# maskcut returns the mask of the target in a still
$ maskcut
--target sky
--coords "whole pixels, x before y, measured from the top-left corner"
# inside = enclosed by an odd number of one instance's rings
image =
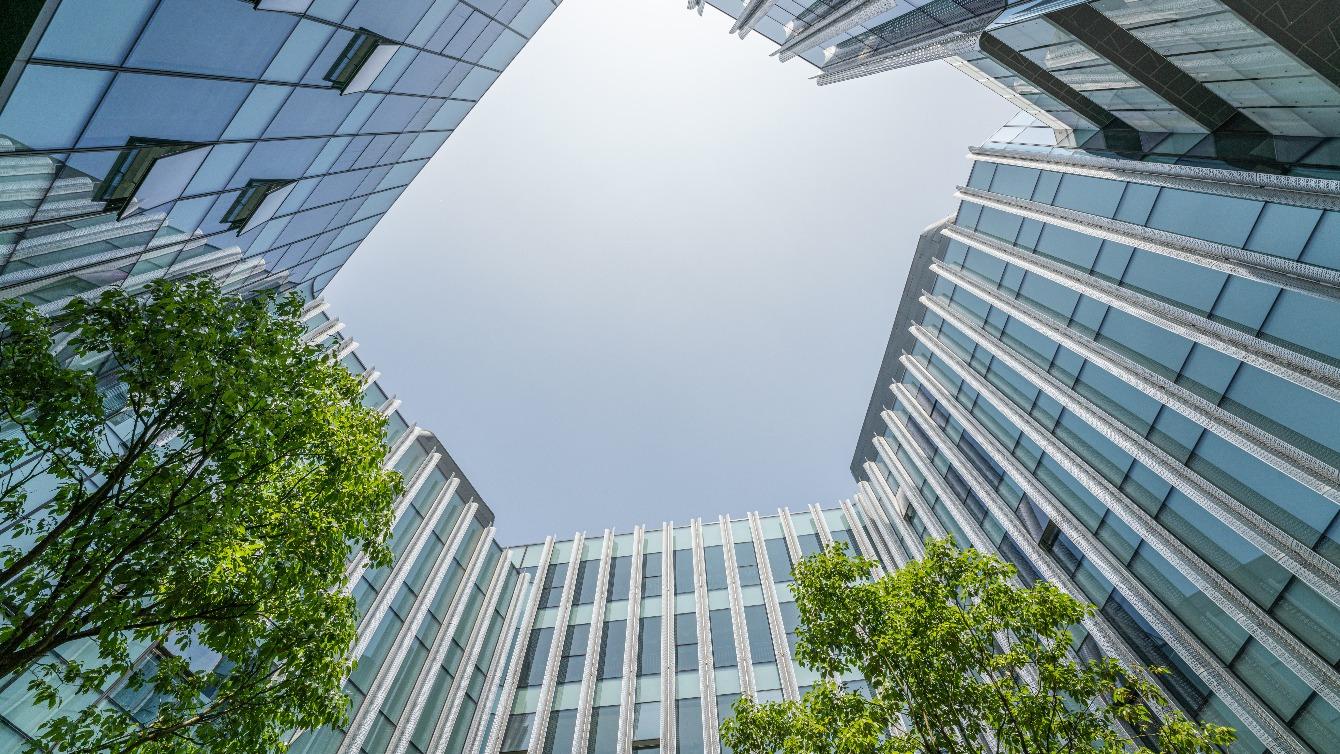
[[[798,58],[780,65],[765,38],[729,36],[730,19],[709,7],[701,18],[678,0],[566,0],[473,110],[326,290],[326,297],[407,417],[437,434],[497,517],[497,538],[505,546],[668,521],[835,503],[852,495],[851,457],[919,231],[954,210],[953,191],[968,176],[967,146],[982,142],[1015,112],[1005,101],[944,63],[933,63],[821,88],[810,79],[816,69]]]

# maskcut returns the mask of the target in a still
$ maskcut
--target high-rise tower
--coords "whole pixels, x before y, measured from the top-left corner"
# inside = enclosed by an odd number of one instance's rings
[[[1340,15],[1333,0],[1289,0],[1269,3],[1250,0],[937,0],[908,2],[885,0],[822,0],[806,5],[789,0],[706,0],[738,20],[731,28],[742,35],[754,29],[779,45],[775,53],[782,61],[798,56],[820,67],[819,84],[828,84],[934,60],[945,60],[1003,96],[1045,124],[1067,134],[1064,143],[1164,161],[1224,160],[1243,168],[1277,172],[1308,158],[1319,138],[1340,135]],[[704,0],[690,0],[690,7],[702,8]]]
[[[317,295],[556,6],[553,0],[382,3],[371,0],[45,0],[14,0],[0,14],[0,297],[20,297],[55,309],[71,296],[211,268],[236,269],[249,286],[282,286]]]
[[[1235,726],[1241,739],[1233,751],[1324,752],[1340,750],[1340,409],[1340,344],[1332,324],[1340,321],[1340,180],[1103,158],[1051,144],[1048,128],[1009,127],[978,150],[956,214],[923,233],[852,465],[864,499],[880,504],[885,539],[897,561],[917,556],[924,536],[952,533],[960,543],[999,553],[1032,577],[1049,579],[1100,607],[1084,643],[1115,656],[1172,668],[1163,681],[1173,700],[1189,714]]]

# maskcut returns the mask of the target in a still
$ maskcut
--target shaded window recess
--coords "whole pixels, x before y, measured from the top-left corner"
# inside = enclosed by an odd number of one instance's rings
[[[251,179],[243,188],[223,217],[222,221],[240,234],[248,232],[273,217],[297,181],[286,179]]]
[[[640,751],[659,750],[660,744],[659,738],[635,739],[630,747],[635,751]]]
[[[117,157],[107,174],[94,190],[92,198],[105,203],[105,209],[118,212],[118,220],[144,209],[157,206],[180,196],[208,152],[208,146],[138,137],[132,137]]]
[[[343,94],[355,93],[367,90],[386,66],[400,46],[366,29],[360,29],[350,40],[327,73],[324,78]]]

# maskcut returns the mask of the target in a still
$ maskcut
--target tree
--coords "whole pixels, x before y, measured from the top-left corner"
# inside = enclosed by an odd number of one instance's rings
[[[343,723],[348,713],[342,682],[352,668],[356,613],[344,579],[346,561],[357,547],[376,565],[389,562],[388,537],[401,478],[383,467],[385,419],[360,403],[360,381],[316,346],[301,344],[300,299],[227,295],[204,279],[155,283],[141,296],[112,290],[95,301],[76,300],[50,319],[24,303],[0,303],[0,308],[0,542],[0,679],[19,673],[39,702],[52,705],[101,691],[130,674],[114,695],[139,698],[131,717],[104,703],[57,716],[44,725],[33,751],[280,752],[287,730]]]
[[[722,740],[738,754],[907,754],[993,752],[1013,754],[1108,753],[1155,750],[1180,754],[1205,754],[1233,741],[1233,730],[1211,724],[1197,725],[1169,708],[1159,687],[1140,669],[1127,668],[1112,658],[1082,661],[1073,656],[1071,628],[1095,610],[1042,580],[1026,587],[1013,584],[1015,568],[993,556],[955,547],[951,539],[928,541],[924,557],[877,579],[870,578],[874,561],[848,556],[839,544],[796,565],[794,590],[799,617],[797,662],[823,676],[800,700],[760,704],[744,697],[734,705],[734,717],[722,723]],[[867,681],[865,693],[832,680],[854,672]],[[1162,711],[1161,722],[1150,709]]]

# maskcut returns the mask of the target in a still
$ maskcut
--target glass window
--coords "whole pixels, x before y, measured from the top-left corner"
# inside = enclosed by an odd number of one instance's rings
[[[1245,248],[1256,251],[1295,260],[1299,258],[1321,215],[1322,210],[1272,203],[1267,203],[1247,240]]]
[[[180,71],[246,78],[260,77],[297,22],[296,16],[279,13],[259,13],[244,3],[213,3],[203,6],[196,0],[163,0],[141,36],[126,63],[129,67]]]
[[[585,664],[585,654],[589,637],[590,624],[585,623],[568,626],[558,672],[558,683],[565,683],[578,682],[582,680]]]
[[[735,693],[730,694],[722,694],[717,696],[717,705],[718,721],[725,721],[733,716],[733,706],[736,700],[740,698],[741,694]],[[732,754],[732,750],[723,744],[721,748],[722,754]]]
[[[798,534],[797,538],[803,558],[819,553],[823,550],[822,542],[818,534],[812,533],[807,534]]]
[[[244,233],[269,219],[273,216],[293,185],[292,181],[253,179],[246,184],[222,219],[232,229]]]
[[[327,89],[298,88],[294,90],[265,132],[267,138],[314,135],[333,135],[360,98],[353,96],[341,96],[339,92]]]
[[[574,604],[579,605],[594,603],[599,573],[600,561],[596,560],[584,560],[579,563],[574,596]]]
[[[460,84],[451,94],[452,98],[467,100],[478,100],[498,76],[499,72],[477,67],[471,70]]]
[[[681,699],[676,702],[676,751],[682,754],[704,754],[704,741],[701,700],[696,698]]]
[[[1221,289],[1229,276],[1224,273],[1213,270],[1178,259],[1143,251],[1138,251],[1133,254],[1123,277],[1122,286],[1150,294],[1163,300],[1175,302],[1180,306],[1192,309],[1203,316],[1209,312],[1214,305]]]
[[[364,652],[359,658],[358,667],[350,674],[349,681],[360,690],[366,690],[376,675],[377,671],[389,652],[393,643],[403,624],[403,620],[394,608],[386,614]],[[402,591],[402,596],[409,593]],[[397,598],[396,602],[403,601]],[[414,598],[409,594],[409,599]]]
[[[101,71],[30,64],[23,69],[23,73],[0,113],[0,134],[31,149],[61,148],[74,145],[113,74]],[[124,136],[119,140],[107,141],[108,145],[124,143]]]
[[[1291,577],[1288,572],[1218,518],[1194,503],[1179,490],[1174,489],[1168,497],[1164,508],[1156,517],[1168,530],[1246,594],[1248,598],[1268,610]]]
[[[643,676],[659,675],[661,671],[661,617],[654,616],[641,618],[638,636],[639,641],[638,668],[638,675]]]
[[[152,139],[132,138],[125,149],[121,151],[107,174],[96,188],[93,196],[94,200],[107,202],[107,209],[119,209],[123,216],[140,210],[154,208],[176,199],[182,194],[209,152],[208,148],[176,144],[164,144]]]
[[[1340,320],[1340,306],[1335,301],[1288,290],[1279,291],[1277,299],[1273,288],[1267,288],[1268,295],[1257,297],[1256,302],[1260,304],[1252,314],[1234,319],[1254,329],[1264,324],[1262,338],[1294,347],[1332,364],[1340,363],[1340,332],[1335,328],[1315,327],[1317,322]],[[1239,306],[1236,313],[1245,314],[1242,310],[1248,307]],[[1270,313],[1269,319],[1264,318],[1267,308]],[[1227,316],[1232,319],[1234,312],[1230,311]]]
[[[704,559],[706,582],[706,586],[708,590],[724,589],[728,586],[726,576],[723,545],[711,545],[704,547]]]
[[[370,65],[383,40],[377,35],[361,29],[352,35],[322,78],[338,89],[345,90],[356,78],[368,80],[357,91],[365,90],[376,74],[370,76],[360,76],[366,66]],[[387,45],[376,60],[377,74],[388,63],[395,51],[395,47]]]
[[[1234,672],[1268,705],[1284,720],[1290,720],[1311,694],[1311,688],[1283,665],[1283,663],[1254,639],[1249,639],[1232,665]]]
[[[386,95],[359,130],[365,133],[382,133],[406,131],[412,118],[425,106],[424,100],[418,97]]]
[[[1024,199],[1031,199],[1038,177],[1039,171],[1035,169],[1001,164],[996,166],[993,177],[990,181],[990,190],[995,193],[1008,195]]]
[[[1209,690],[1198,677],[1182,664],[1158,632],[1118,593],[1114,593],[1102,604],[1101,613],[1139,656],[1142,662],[1168,668],[1170,672],[1160,678],[1161,684],[1187,709],[1199,709],[1209,694]]]
[[[795,602],[791,601],[788,601],[779,603],[779,609],[789,648],[792,655],[794,657],[797,640],[796,631],[799,624],[799,613]]]
[[[752,541],[741,541],[734,544],[736,563],[739,574],[739,580],[742,587],[761,584],[755,548]]]
[[[1327,211],[1320,219],[1309,240],[1301,258],[1303,262],[1335,269],[1340,268],[1340,212]]]
[[[258,84],[252,91],[231,121],[223,134],[223,139],[252,139],[260,137],[292,91],[289,87],[262,84]]]
[[[1340,713],[1317,694],[1313,694],[1312,699],[1298,713],[1294,723],[1295,730],[1317,751],[1340,751]]]
[[[967,185],[970,187],[988,191],[996,168],[996,164],[986,161],[974,161],[970,172],[970,176]]]
[[[733,626],[729,608],[709,611],[709,624],[711,637],[714,667],[719,668],[734,667],[738,664],[735,647]]]
[[[124,683],[112,696],[113,700],[139,722],[147,724],[157,718],[159,705],[167,698],[155,691],[154,684],[147,681],[156,675],[158,670],[158,659],[151,654],[131,675],[146,679],[144,683],[134,688],[128,683]]]
[[[695,587],[693,560],[693,553],[689,550],[677,550],[673,552],[675,575],[674,585],[676,594],[685,594],[692,593]]]
[[[1231,662],[1247,638],[1247,634],[1239,624],[1228,616],[1181,573],[1143,542],[1132,559],[1130,566],[1132,573],[1157,595],[1183,622],[1196,635],[1225,662]]]
[[[572,743],[575,737],[578,710],[574,709],[558,710],[550,713],[543,750],[545,754],[566,754],[570,752]]]
[[[633,750],[655,750],[659,746],[660,726],[660,713],[661,705],[659,701],[637,703],[634,711]]]
[[[1329,399],[1252,366],[1243,365],[1239,370],[1222,403],[1224,408],[1332,465],[1340,465],[1340,424],[1335,421],[1335,405]]]
[[[862,555],[857,546],[850,529],[846,528],[841,528],[832,530],[831,535],[835,543],[842,543],[845,547],[845,552],[849,555]],[[967,434],[962,437],[967,437]]]
[[[485,66],[497,69],[505,68],[525,44],[526,40],[522,37],[509,30],[503,30],[495,42],[489,46],[488,51],[481,57],[479,62]]]
[[[1314,543],[1336,517],[1335,504],[1260,460],[1213,434],[1207,433],[1188,462],[1188,466],[1231,494],[1249,507],[1304,543]]]
[[[662,592],[661,576],[662,566],[662,557],[660,553],[651,553],[643,555],[642,585],[642,594],[643,598],[658,595]]]
[[[1062,177],[1054,202],[1057,206],[1106,217],[1113,217],[1121,198],[1125,184],[1123,182],[1071,174],[1067,174]]]
[[[250,83],[122,72],[114,80],[80,140],[80,146],[120,146],[134,135],[149,134],[160,140],[205,142],[217,140],[253,87]]]
[[[111,4],[103,0],[62,0],[42,36],[36,50],[36,57],[57,60],[119,65],[140,31],[143,23],[155,4],[152,0],[123,0]]]
[[[1295,579],[1285,591],[1271,611],[1281,623],[1333,665],[1340,661],[1340,609],[1301,582]]]
[[[792,581],[792,561],[784,539],[764,539],[766,550],[774,582],[779,583],[784,583]]]
[[[618,620],[606,623],[601,639],[601,652],[599,674],[599,679],[610,679],[622,677],[624,648],[626,638],[627,620]]]
[[[551,563],[548,567],[544,587],[544,591],[540,608],[558,607],[561,602],[568,567],[568,563]]]
[[[775,662],[776,658],[771,636],[766,608],[762,605],[746,606],[744,610],[746,627],[749,641],[751,661],[756,664]]]
[[[681,613],[675,615],[674,634],[676,649],[676,670],[680,672],[698,669],[696,615],[692,613]]]
[[[296,82],[301,80],[316,56],[336,30],[327,25],[302,18],[288,37],[281,48],[271,61],[262,78],[269,80]]]
[[[607,754],[618,751],[618,725],[620,708],[616,705],[598,707],[593,710],[591,721],[591,727],[587,749],[588,754]]]
[[[532,629],[523,660],[520,677],[522,687],[529,687],[538,686],[542,684],[553,636],[554,629],[550,627]]]
[[[612,601],[625,600],[629,598],[631,570],[631,556],[612,557],[608,582],[607,600]]]
[[[1148,221],[1150,227],[1242,248],[1263,206],[1262,202],[1174,189],[1164,188],[1160,193]]]

